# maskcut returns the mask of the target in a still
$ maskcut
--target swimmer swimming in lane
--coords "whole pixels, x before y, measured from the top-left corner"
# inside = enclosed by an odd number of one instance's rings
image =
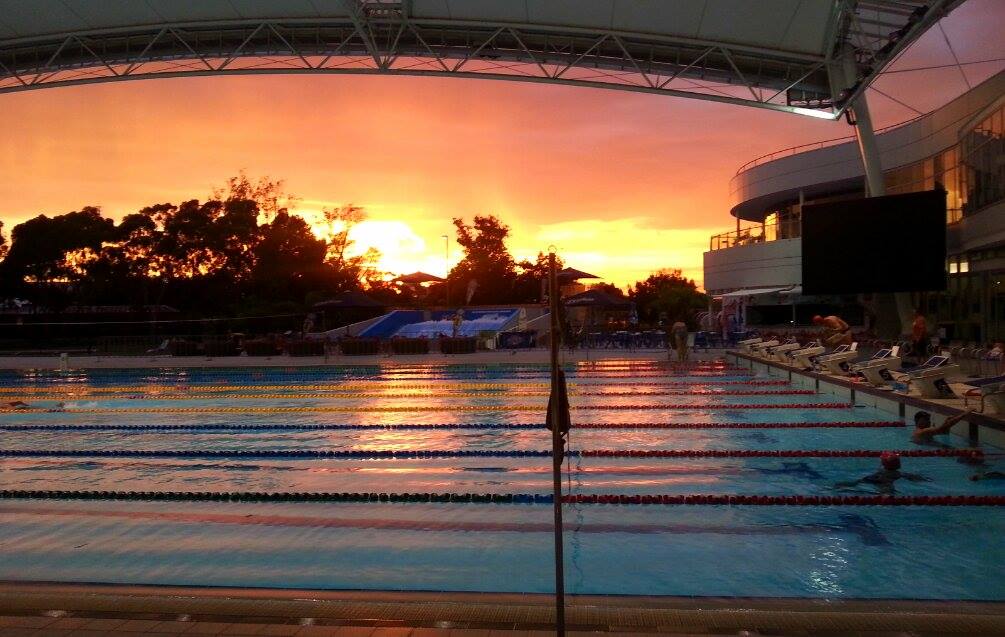
[[[875,472],[855,481],[837,483],[834,487],[843,488],[855,487],[864,484],[874,485],[879,491],[885,494],[891,494],[895,492],[895,483],[902,478],[912,482],[926,482],[932,480],[919,474],[914,474],[901,471],[901,462],[899,454],[887,451],[880,456],[882,468]]]

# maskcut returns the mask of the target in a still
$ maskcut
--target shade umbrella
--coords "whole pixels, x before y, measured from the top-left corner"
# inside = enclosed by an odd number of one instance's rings
[[[395,281],[408,284],[437,283],[444,282],[445,279],[434,275],[419,271],[412,273],[399,276],[394,279]]]
[[[582,279],[600,279],[601,277],[570,267],[566,267],[558,272],[557,275],[559,282],[563,282],[574,281]]]

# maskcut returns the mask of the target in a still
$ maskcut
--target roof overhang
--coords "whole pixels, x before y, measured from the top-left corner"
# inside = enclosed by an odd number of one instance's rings
[[[741,289],[722,294],[721,298],[726,300],[730,299],[734,299],[775,294],[787,294],[793,289],[793,285],[786,287],[756,288]]]
[[[195,3],[172,0],[0,0],[0,93],[120,80],[202,75],[240,75],[271,73],[321,73],[450,76],[561,84],[679,96],[759,107],[835,119],[890,60],[929,26],[963,0],[773,0],[770,4],[740,0],[529,0],[518,2],[483,0],[205,0]]]

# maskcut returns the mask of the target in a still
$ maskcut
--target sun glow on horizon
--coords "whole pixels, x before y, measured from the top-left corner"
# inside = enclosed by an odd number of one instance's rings
[[[395,219],[366,219],[353,226],[349,233],[351,244],[347,251],[348,256],[361,256],[371,249],[376,249],[380,254],[375,266],[381,272],[397,275],[420,271],[439,276],[446,276],[448,270],[445,249],[442,239],[438,244],[438,249],[417,233],[408,222]],[[327,239],[333,231],[338,232],[342,227],[332,227],[318,210],[298,210],[295,214],[303,217],[317,238]],[[456,263],[457,246],[451,245],[450,268]]]
[[[591,219],[527,226],[517,223],[511,225],[511,236],[507,242],[515,261],[533,261],[553,244],[566,264],[597,274],[600,279],[623,288],[662,268],[681,269],[684,276],[702,283],[701,253],[707,248],[709,235],[717,231],[717,227],[670,229],[658,227],[653,219],[646,217],[632,217],[616,220]],[[443,235],[449,226],[449,267],[453,267],[463,255],[454,238],[454,228],[442,220],[419,214],[404,214],[382,209],[378,218],[369,218],[355,225],[348,234],[352,244],[347,252],[351,256],[363,255],[373,247],[380,255],[374,267],[390,276],[420,271],[444,277],[448,271]],[[302,209],[294,212],[306,220],[317,237],[326,238],[341,228],[332,228],[325,220],[320,210]]]

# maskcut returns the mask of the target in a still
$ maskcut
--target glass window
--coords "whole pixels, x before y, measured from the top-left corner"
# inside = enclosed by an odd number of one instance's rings
[[[1005,108],[999,108],[983,120],[963,137],[961,163],[964,168],[959,174],[963,182],[960,189],[965,193],[966,203],[961,207],[965,215],[995,203],[1005,197],[1005,163],[1002,159],[1005,154],[1005,136],[1003,136],[1003,120]]]
[[[922,168],[923,184],[921,190],[932,190],[934,187],[934,161],[932,157],[922,162]]]

